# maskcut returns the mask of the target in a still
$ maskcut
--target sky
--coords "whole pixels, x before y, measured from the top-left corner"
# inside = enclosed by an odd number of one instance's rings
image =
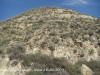
[[[21,14],[21,13],[34,8],[43,7],[45,6],[50,7],[55,7],[53,6],[57,7],[70,9],[81,13],[84,14],[85,14],[98,18],[100,18],[100,0],[0,0],[0,21],[3,21],[15,16],[19,15],[17,14]]]

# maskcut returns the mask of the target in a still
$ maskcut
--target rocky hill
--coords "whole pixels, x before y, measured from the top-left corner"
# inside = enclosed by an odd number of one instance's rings
[[[30,69],[32,70],[36,68],[62,68],[64,69],[64,71],[58,72],[40,72],[25,72],[21,72],[22,75],[80,75],[79,71],[78,73],[77,71],[77,67],[71,65],[73,64],[77,64],[77,62],[82,61],[91,62],[96,61],[100,63],[100,19],[86,15],[82,14],[72,10],[59,8],[55,7],[49,8],[51,7],[40,7],[42,8],[37,8],[29,10],[19,15],[9,19],[2,22],[0,22],[0,63],[1,61],[0,68],[2,68],[3,69],[1,73],[3,73],[0,75],[20,75],[14,71],[12,72],[5,71],[11,69],[12,71],[15,67],[17,69],[21,68],[22,69]],[[99,69],[100,71],[100,68],[98,65]]]

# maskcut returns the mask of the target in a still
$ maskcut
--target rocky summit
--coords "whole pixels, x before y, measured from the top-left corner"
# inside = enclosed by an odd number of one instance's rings
[[[38,8],[32,9],[22,13],[17,16],[13,17],[2,22],[0,22],[0,69],[1,75],[18,75],[20,74],[14,71],[13,71],[16,67],[17,70],[21,69],[20,75],[25,75],[81,75],[83,74],[78,71],[79,64],[76,68],[76,64],[80,61],[85,61],[85,63],[82,62],[80,63],[83,64],[89,63],[91,64],[93,62],[98,64],[100,64],[100,24],[100,19],[87,15],[82,14],[78,12],[68,9],[64,8],[52,7],[42,7]],[[53,72],[55,71],[43,71],[44,68],[51,68],[55,70],[55,69],[60,68],[61,71]],[[100,75],[100,65],[98,65],[98,70],[92,70],[99,73],[97,74]],[[42,71],[33,71],[37,69],[42,69]],[[23,71],[23,69],[25,70],[29,69],[32,71]],[[90,69],[92,65],[89,65]]]

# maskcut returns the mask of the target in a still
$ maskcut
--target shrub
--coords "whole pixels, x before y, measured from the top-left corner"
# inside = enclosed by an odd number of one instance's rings
[[[25,66],[31,66],[31,65],[33,62],[42,64],[46,64],[50,62],[51,58],[48,57],[50,56],[43,55],[38,53],[36,54],[28,54],[24,56],[22,64]]]
[[[79,55],[81,56],[79,57],[84,57],[84,53],[83,53]]]
[[[53,39],[52,37],[52,43],[53,41],[56,45],[57,44],[59,43],[59,39],[54,37]]]
[[[73,49],[73,53],[76,54],[77,52],[76,48],[74,51]]]
[[[52,51],[56,50],[55,49],[54,46],[49,46],[48,48]]]
[[[21,60],[23,59],[25,51],[25,48],[21,45],[15,45],[13,46],[7,50],[7,52],[9,55],[10,60],[16,59]]]
[[[11,54],[9,57],[10,60],[16,59],[17,60],[22,60],[24,56],[25,55],[18,53],[20,54]]]
[[[9,40],[4,40],[0,41],[0,46],[3,46],[9,43]]]
[[[45,21],[41,20],[39,21],[37,22],[39,23],[43,23]]]
[[[42,42],[40,45],[40,46],[43,50],[47,45],[47,42]]]
[[[100,33],[100,29],[98,29],[97,31],[98,35]]]
[[[51,36],[56,36],[58,34],[56,32],[52,32],[48,35]]]
[[[91,36],[94,34],[92,30],[87,33]]]
[[[31,63],[34,62],[35,58],[34,54],[29,54],[25,55],[23,59],[21,60],[23,60],[22,65],[27,66],[31,66]]]
[[[67,33],[63,33],[65,34],[61,34],[60,36],[62,39],[66,39],[68,37]]]
[[[16,31],[14,30],[10,30],[11,35],[12,34],[16,34]]]
[[[9,27],[10,26],[5,26],[1,29],[3,30],[7,30]]]
[[[18,61],[13,61],[12,64],[12,66],[16,66],[18,63]]]
[[[7,52],[8,54],[13,53],[17,54],[18,53],[24,53],[25,51],[24,47],[20,45],[13,45],[15,46],[10,46],[12,47],[8,49]]]
[[[61,21],[56,21],[56,23],[60,24],[58,25],[63,25],[63,22]]]
[[[80,26],[77,24],[71,24],[70,27],[74,29],[76,29]]]

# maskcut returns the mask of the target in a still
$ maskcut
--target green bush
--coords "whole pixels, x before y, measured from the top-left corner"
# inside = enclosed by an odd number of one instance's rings
[[[31,64],[35,62],[35,63],[46,64],[51,64],[49,63],[51,59],[50,57],[49,59],[49,56],[39,54],[39,53],[35,54],[28,54],[24,56],[22,64],[25,66],[31,66]]]
[[[23,60],[22,64],[25,66],[31,66],[31,63],[34,62],[35,58],[34,54],[29,54],[25,55],[23,59],[21,60]]]
[[[0,46],[3,46],[9,43],[9,40],[4,40],[0,41]]]
[[[21,60],[23,59],[25,51],[25,48],[21,45],[15,45],[11,47],[12,48],[7,49],[7,52],[9,55],[10,60],[16,59]]]

